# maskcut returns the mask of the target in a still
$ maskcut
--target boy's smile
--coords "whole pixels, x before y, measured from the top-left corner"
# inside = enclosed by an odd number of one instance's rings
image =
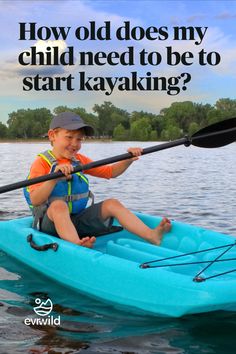
[[[84,138],[84,134],[83,129],[77,130],[67,130],[62,128],[58,128],[53,130],[52,129],[48,131],[49,138],[53,146],[53,154],[54,154],[56,158],[61,159],[65,158],[71,160],[81,148],[81,142],[82,142]]]

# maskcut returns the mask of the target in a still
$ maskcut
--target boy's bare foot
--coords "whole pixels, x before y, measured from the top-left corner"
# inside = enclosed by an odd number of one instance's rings
[[[170,231],[171,227],[171,223],[169,219],[165,217],[161,220],[161,221],[159,225],[156,228],[151,231],[151,236],[148,240],[152,243],[158,245],[160,245],[162,239],[164,234]]]
[[[81,239],[80,238],[79,245],[81,246],[89,248],[92,248],[96,240],[96,237],[92,236],[93,237],[85,237]]]

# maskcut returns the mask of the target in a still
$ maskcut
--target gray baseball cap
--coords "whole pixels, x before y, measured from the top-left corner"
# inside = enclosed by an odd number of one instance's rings
[[[83,128],[87,136],[91,136],[94,135],[94,129],[90,126],[85,123],[80,116],[72,112],[63,112],[59,114],[55,116],[54,116],[50,124],[50,129],[61,128],[63,128],[69,130],[77,130]]]

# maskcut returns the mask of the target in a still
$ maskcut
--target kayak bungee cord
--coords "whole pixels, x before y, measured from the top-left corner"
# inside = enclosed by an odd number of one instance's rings
[[[212,265],[218,260],[227,252],[234,246],[235,246],[236,242],[235,244],[230,245],[227,249],[220,254],[210,263],[204,268],[195,276],[193,280],[197,282],[204,281],[202,280],[206,280],[206,278],[203,278],[199,276]]]
[[[169,267],[189,265],[202,264],[208,263],[206,267],[204,268],[194,276],[193,281],[197,282],[201,282],[218,276],[227,274],[236,271],[236,269],[227,271],[223,273],[219,273],[211,276],[205,277],[201,277],[200,275],[213,264],[216,263],[236,260],[236,258],[220,259],[222,256],[236,245],[236,240],[233,244],[229,244],[210,248],[198,251],[191,252],[175,256],[168,257],[160,259],[150,261],[142,263],[139,267],[143,269],[158,268]],[[224,248],[228,248],[225,250],[214,259],[213,260],[195,261],[191,262],[175,263],[171,263],[159,265],[152,265],[153,263],[157,263],[173,259],[185,257],[191,255],[195,255],[200,253],[212,251],[217,249],[221,249]]]
[[[140,268],[144,269],[151,268],[160,268],[176,266],[189,265],[191,265],[202,264],[215,262],[213,263],[219,263],[228,261],[232,261],[236,260],[235,256],[234,258],[229,258],[213,260],[195,261],[190,262],[176,263],[170,263],[162,265],[159,265],[147,267],[140,266]],[[157,261],[163,261],[161,260],[163,259],[159,260]]]
[[[147,268],[154,268],[159,266],[150,266],[149,264],[155,263],[167,260],[179,258],[191,255],[199,254],[205,252],[214,250],[223,248],[230,247],[236,245],[236,240],[235,243],[231,244],[223,245],[214,247],[192,252],[186,253],[179,255],[167,257],[161,259],[148,261],[149,262],[142,262],[144,263],[140,264],[140,268],[146,269]]]

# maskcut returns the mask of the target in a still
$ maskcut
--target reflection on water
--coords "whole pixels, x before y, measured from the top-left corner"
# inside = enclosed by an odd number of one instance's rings
[[[177,320],[139,316],[117,310],[108,305],[69,290],[49,281],[45,278],[0,252],[0,353],[117,353],[220,353],[235,353],[236,314],[232,313],[216,313],[185,317]],[[90,177],[91,186],[96,195],[97,201],[110,197],[118,198],[130,209],[156,215],[166,215],[171,218],[236,235],[236,181],[235,166],[236,144],[232,144],[223,148],[209,150],[192,147],[187,148],[183,147],[174,148],[142,157],[122,176],[114,180],[107,181]],[[34,144],[22,144],[1,144],[1,170],[0,175],[1,185],[12,183],[26,178],[29,165],[37,153],[49,147],[46,143]],[[32,316],[36,297],[43,299],[49,297],[54,304],[53,315],[61,317],[61,324],[58,329],[51,326],[25,326],[24,319],[28,316]],[[0,220],[9,219],[29,214],[20,190],[0,195]],[[128,147],[140,145],[144,147],[152,145],[151,143],[120,143],[84,143],[83,152],[95,160],[125,152]]]

